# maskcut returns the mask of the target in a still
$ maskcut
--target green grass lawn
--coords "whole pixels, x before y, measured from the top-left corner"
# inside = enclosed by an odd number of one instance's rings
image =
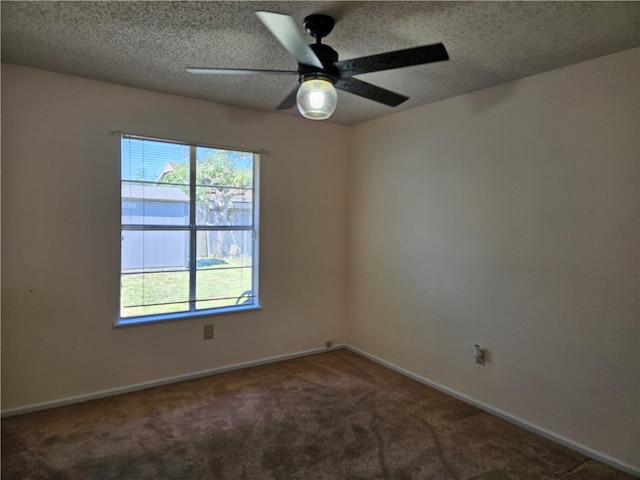
[[[122,274],[121,279],[121,318],[189,311],[189,270],[180,270],[145,273]],[[225,259],[224,263],[198,269],[196,279],[196,309],[201,310],[235,305],[242,293],[252,289],[252,270],[251,265],[238,259]]]

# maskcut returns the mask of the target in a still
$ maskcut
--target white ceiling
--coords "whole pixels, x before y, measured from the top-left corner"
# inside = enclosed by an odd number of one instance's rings
[[[640,46],[640,2],[385,2],[373,1],[351,2],[241,2],[197,1],[177,2],[87,2],[23,2],[1,1],[2,61],[56,71],[108,82],[271,112],[296,85],[296,77],[273,75],[198,75],[185,72],[186,66],[259,69],[297,69],[297,64],[258,19],[253,12],[263,10],[292,15],[310,44],[314,41],[302,31],[302,21],[309,13],[326,13],[338,21],[333,31],[324,41],[338,51],[341,60],[443,41],[451,61],[363,75],[358,78],[410,97],[404,104],[394,108],[339,91],[338,109],[330,121],[343,124],[353,124],[604,55]],[[281,113],[298,115],[293,109]]]

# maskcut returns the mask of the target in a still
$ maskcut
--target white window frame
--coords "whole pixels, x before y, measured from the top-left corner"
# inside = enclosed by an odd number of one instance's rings
[[[232,230],[243,230],[252,232],[252,283],[251,296],[248,302],[244,302],[239,296],[238,304],[206,309],[196,309],[196,283],[197,262],[189,261],[189,311],[121,317],[122,291],[122,278],[123,274],[122,263],[122,242],[120,255],[121,261],[120,278],[119,311],[115,326],[124,326],[154,322],[192,318],[260,309],[259,292],[259,237],[260,173],[260,152],[251,150],[205,144],[115,132],[120,135],[120,155],[122,155],[122,142],[126,139],[136,139],[188,146],[190,150],[189,167],[189,187],[190,191],[189,200],[189,224],[175,229],[189,232],[189,258],[196,258],[196,241],[197,233],[203,231],[222,231],[230,229],[230,226],[198,225],[195,221],[196,187],[200,186],[196,180],[196,158],[195,151],[199,147],[249,153],[253,154],[252,192],[252,226],[231,226]],[[159,229],[167,230],[167,225],[124,224],[121,213],[121,239],[125,230],[134,230],[151,231]],[[120,177],[120,185],[132,180],[124,179],[121,172]],[[120,200],[121,211],[123,204],[121,195]],[[122,157],[119,164],[122,165]]]

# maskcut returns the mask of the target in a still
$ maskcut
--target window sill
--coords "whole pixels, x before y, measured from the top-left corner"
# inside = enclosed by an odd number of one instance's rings
[[[114,324],[114,327],[124,327],[179,320],[193,319],[198,318],[224,314],[230,314],[262,309],[262,305],[252,305],[227,307],[207,310],[203,310],[195,312],[185,312],[145,316],[143,317],[118,318]]]

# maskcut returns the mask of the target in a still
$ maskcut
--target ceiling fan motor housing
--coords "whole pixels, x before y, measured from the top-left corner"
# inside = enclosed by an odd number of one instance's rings
[[[314,66],[299,64],[298,72],[300,81],[310,76],[314,75],[328,77],[334,83],[339,80],[341,76],[339,69],[334,65],[338,60],[338,53],[332,48],[330,46],[318,43],[309,45],[324,67],[321,70]]]
[[[335,20],[330,16],[322,14],[313,14],[305,17],[303,24],[308,34],[316,38],[316,43],[309,46],[323,66],[322,70],[315,66],[300,64],[298,70],[300,83],[309,78],[324,78],[335,84],[341,77],[339,69],[334,65],[338,60],[338,54],[334,49],[327,45],[321,44],[321,39],[329,34],[332,30],[335,24]]]

